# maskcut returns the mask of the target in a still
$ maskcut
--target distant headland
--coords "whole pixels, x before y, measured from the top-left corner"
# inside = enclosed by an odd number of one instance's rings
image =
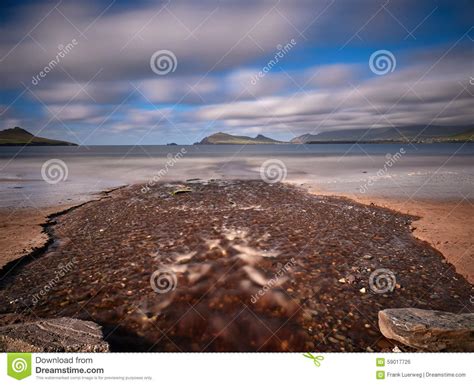
[[[15,127],[0,131],[0,146],[77,146],[77,144],[69,142],[45,138],[36,136],[25,130],[19,127]]]
[[[295,137],[288,142],[276,140],[260,134],[255,137],[236,135],[220,132],[211,135],[194,144],[199,145],[222,144],[247,145],[248,144],[330,144],[353,143],[375,143],[441,143],[474,142],[474,128],[463,126],[406,126],[402,127],[375,128],[367,129],[352,129],[329,131],[322,132],[315,134],[306,134]]]

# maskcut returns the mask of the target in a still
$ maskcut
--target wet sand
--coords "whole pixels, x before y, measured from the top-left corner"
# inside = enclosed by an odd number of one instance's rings
[[[389,197],[367,196],[361,194],[339,193],[324,191],[319,188],[310,188],[310,191],[316,194],[330,196],[343,196],[368,205],[373,204],[417,217],[413,221],[413,232],[416,237],[429,243],[443,254],[446,259],[455,267],[457,272],[464,276],[469,282],[474,284],[474,246],[472,240],[474,236],[474,202],[466,200],[462,201],[430,200],[406,200]],[[0,209],[0,267],[23,256],[44,245],[48,238],[43,230],[43,226],[47,221],[48,216],[73,206],[73,204],[48,207],[43,207],[24,209]]]
[[[58,206],[54,207],[45,207],[36,209],[32,208],[24,209],[0,209],[0,268],[12,261],[16,260],[24,255],[31,253],[34,250],[43,246],[48,241],[48,236],[44,232],[43,226],[47,221],[47,217],[52,214],[63,210],[67,206]]]
[[[399,198],[389,197],[366,196],[362,194],[338,193],[324,191],[319,188],[309,190],[316,194],[330,196],[343,196],[361,203],[369,205],[373,204],[378,206],[387,208],[416,217],[412,224],[413,234],[419,239],[427,242],[442,253],[445,258],[455,267],[456,271],[465,277],[470,283],[474,283],[474,201],[465,199],[457,201],[412,199],[408,200]]]
[[[394,345],[382,337],[377,326],[377,311],[385,308],[409,306],[457,312],[472,312],[470,300],[471,286],[436,250],[414,238],[410,229],[412,217],[381,208],[361,205],[343,198],[315,196],[288,185],[270,185],[260,181],[216,181],[209,183],[190,183],[186,185],[157,185],[148,193],[143,193],[138,185],[116,191],[100,201],[90,202],[56,218],[50,229],[57,241],[42,255],[17,269],[2,282],[0,312],[50,317],[69,316],[95,321],[103,326],[113,350],[204,351],[389,351]],[[387,268],[396,278],[390,290],[379,293],[370,285],[372,272]],[[176,279],[170,281],[174,290],[164,291],[158,279],[153,290],[150,279],[155,271],[165,271]],[[58,282],[54,281],[62,265],[80,266],[68,270]],[[52,280],[46,296],[37,295]],[[193,190],[173,195],[174,191],[184,188]]]
[[[8,264],[13,262],[44,247],[50,238],[45,231],[45,226],[49,223],[49,218],[72,208],[94,200],[99,200],[110,192],[120,188],[106,190],[99,193],[92,193],[86,198],[83,194],[75,200],[70,199],[69,203],[63,203],[53,206],[38,206],[26,208],[0,208],[0,270]]]

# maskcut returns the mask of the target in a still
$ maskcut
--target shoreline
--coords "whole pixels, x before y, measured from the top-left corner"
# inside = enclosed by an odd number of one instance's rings
[[[418,218],[413,220],[411,226],[414,236],[418,239],[426,242],[441,253],[448,262],[455,266],[457,272],[467,279],[470,283],[474,285],[474,250],[472,242],[472,230],[474,226],[474,203],[464,200],[460,203],[450,200],[414,200],[408,201],[398,198],[370,196],[363,196],[349,193],[324,191],[319,188],[308,188],[312,194],[333,197],[344,197],[365,205],[372,205],[393,210],[401,214],[405,214]]]
[[[106,339],[115,351],[123,351],[123,341],[129,341],[133,349],[149,349],[140,336],[143,332],[149,339],[159,338],[152,323],[165,322],[161,327],[173,327],[185,349],[193,351],[201,349],[188,344],[188,326],[167,324],[165,320],[185,317],[190,302],[209,318],[210,327],[216,327],[238,316],[239,327],[253,328],[256,336],[265,335],[252,320],[254,314],[277,327],[273,318],[291,320],[277,340],[259,341],[264,351],[281,351],[316,347],[304,330],[314,333],[324,351],[389,351],[394,345],[381,336],[376,326],[376,311],[389,307],[402,307],[408,304],[459,312],[459,304],[448,301],[451,295],[464,301],[467,297],[467,282],[445,265],[439,251],[413,237],[408,226],[413,217],[382,208],[371,209],[344,198],[318,196],[293,185],[269,185],[260,181],[222,181],[185,183],[194,191],[188,194],[173,194],[178,184],[160,184],[149,194],[140,193],[140,184],[128,186],[115,194],[103,193],[102,197],[51,215],[46,226],[51,242],[40,254],[41,260],[29,259],[27,268],[21,268],[5,281],[2,313],[22,314],[32,307],[35,313],[44,318],[60,315],[88,320],[90,316],[104,328]],[[36,282],[36,292],[43,281],[54,280],[54,271],[68,259],[89,268],[76,270],[52,287],[51,298],[40,298],[25,308],[14,298],[27,299],[35,289],[26,282]],[[157,297],[150,288],[149,276],[162,262],[177,275],[178,290]],[[393,293],[373,294],[368,288],[368,274],[381,266],[393,270],[400,281]],[[249,299],[264,278],[279,274],[279,268],[300,250],[302,254],[285,272],[285,278],[256,303]],[[245,351],[251,348],[229,334],[210,349]],[[427,287],[431,289],[433,277],[443,282],[443,289],[433,287],[428,299]],[[113,336],[119,317],[128,326]],[[185,320],[199,328],[207,328],[200,319]],[[174,347],[165,343],[154,347],[162,351],[173,351]],[[283,309],[276,316],[271,309],[277,304]],[[97,281],[109,289],[102,292],[96,287]],[[214,281],[222,273],[227,276],[225,282]],[[216,303],[226,311],[211,311]],[[292,330],[299,332],[297,340],[291,340]],[[271,210],[277,202],[283,203],[280,210]],[[235,313],[242,303],[248,311]],[[430,266],[429,271],[419,270],[420,264]],[[216,283],[216,297],[208,294]],[[158,259],[156,246],[165,254]],[[334,337],[327,331],[341,329]],[[168,315],[163,319],[155,316],[163,312]],[[348,294],[353,298],[350,304],[345,303]]]
[[[343,197],[365,205],[373,205],[383,208],[387,208],[401,214],[406,214],[417,218],[412,220],[412,231],[416,238],[429,244],[440,252],[446,260],[455,266],[457,272],[467,279],[470,283],[474,285],[474,251],[469,232],[474,226],[474,203],[467,201],[459,202],[440,200],[426,200],[408,201],[400,199],[378,196],[364,196],[343,192],[325,191],[318,186],[306,188],[311,194],[332,197]],[[20,260],[24,257],[45,246],[49,239],[43,228],[49,224],[50,218],[60,215],[64,212],[94,201],[102,199],[112,192],[129,186],[125,185],[92,194],[89,200],[74,203],[36,208],[9,209],[5,208],[0,209],[0,228],[2,232],[0,239],[0,270],[9,263]],[[289,182],[290,185],[297,186],[301,184]],[[131,186],[140,185],[142,183],[135,183]]]
[[[1,231],[0,244],[0,269],[4,268],[8,264],[22,259],[37,250],[42,248],[49,242],[49,237],[44,229],[48,224],[48,218],[75,206],[73,205],[59,205],[39,208],[5,209],[0,209],[0,215],[1,219],[0,224]]]
[[[23,259],[48,246],[48,243],[55,240],[44,230],[51,225],[51,220],[83,205],[106,198],[108,194],[120,189],[129,185],[123,185],[115,188],[104,190],[100,192],[90,194],[90,199],[84,201],[80,200],[66,204],[54,206],[36,207],[16,209],[17,208],[0,208],[0,227],[1,231],[0,244],[0,270],[4,269],[8,264],[20,263]]]

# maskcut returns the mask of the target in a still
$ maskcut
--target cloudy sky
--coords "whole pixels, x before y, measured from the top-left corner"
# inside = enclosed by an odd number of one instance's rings
[[[339,129],[384,127],[410,125],[468,125],[474,122],[474,1],[407,0],[209,1],[50,1],[2,1],[0,45],[0,97],[1,129],[19,126],[39,135],[87,144],[162,144],[170,142],[189,144],[217,131],[250,135],[264,134],[286,141],[298,135]]]

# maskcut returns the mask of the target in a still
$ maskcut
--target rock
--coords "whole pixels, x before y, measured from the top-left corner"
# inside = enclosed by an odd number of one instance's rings
[[[103,338],[100,326],[93,322],[64,317],[55,319],[42,319],[37,321],[27,322],[0,327],[0,351],[7,352],[109,352],[109,345]]]
[[[458,314],[432,310],[427,310],[412,308],[401,308],[399,309],[386,309],[378,313],[379,327],[381,332],[386,338],[398,341],[406,345],[419,349],[430,351],[440,351],[444,350],[453,351],[474,351],[474,313]]]

